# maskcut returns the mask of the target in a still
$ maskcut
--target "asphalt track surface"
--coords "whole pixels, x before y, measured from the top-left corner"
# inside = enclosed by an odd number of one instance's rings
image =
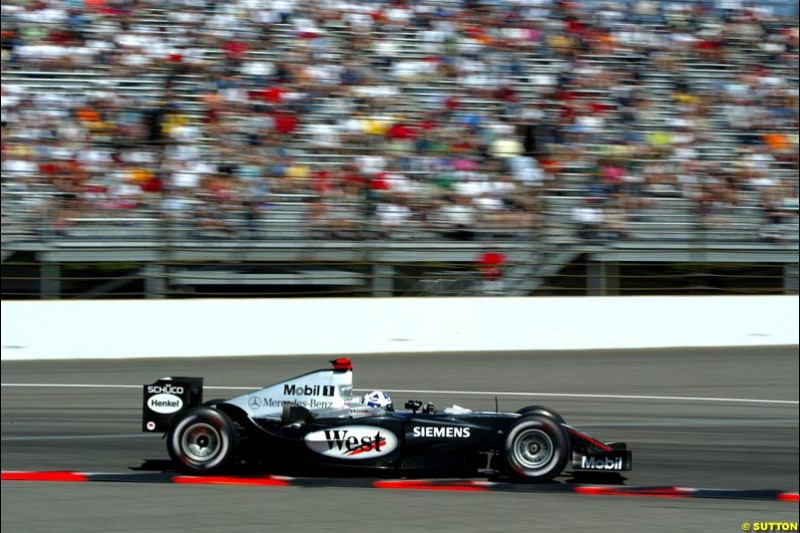
[[[798,347],[694,349],[459,354],[375,355],[353,357],[356,389],[425,390],[431,393],[392,393],[398,405],[410,398],[430,400],[443,407],[454,403],[476,409],[494,409],[495,394],[502,411],[533,404],[547,405],[562,413],[568,421],[604,440],[626,441],[634,453],[634,470],[626,474],[625,484],[752,490],[763,489],[798,491]],[[2,482],[2,531],[136,531],[202,528],[206,531],[476,531],[741,531],[742,521],[798,521],[798,503],[743,500],[632,498],[552,493],[483,493],[388,490],[342,487],[333,479],[314,488],[180,485],[136,483],[94,483]],[[211,387],[259,387],[326,365],[325,356],[244,358],[2,363],[2,470],[62,470],[96,472],[130,472],[148,460],[166,460],[165,444],[157,436],[140,434],[141,392],[139,388],[8,386],[23,383],[54,384],[139,385],[167,375],[198,375]],[[237,396],[242,390],[206,390],[205,398]]]

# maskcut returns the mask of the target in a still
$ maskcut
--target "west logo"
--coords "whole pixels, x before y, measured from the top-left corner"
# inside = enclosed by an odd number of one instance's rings
[[[334,396],[335,386],[308,385],[302,386],[303,385],[285,384],[284,387],[284,395],[291,396]]]
[[[588,456],[582,456],[581,461],[581,469],[606,470],[623,470],[623,460],[621,457],[615,458]]]
[[[412,428],[412,435],[416,438],[470,438],[470,428],[466,427],[421,427],[417,426]]]
[[[387,456],[397,449],[399,442],[398,437],[391,431],[383,427],[363,425],[349,425],[329,428],[311,432],[304,437],[305,442],[309,449],[321,455],[338,460],[367,460]]]
[[[348,430],[324,430],[329,450],[336,448],[344,453],[351,456],[370,451],[381,452],[381,447],[386,444],[386,440],[379,431],[372,437],[368,436],[363,436],[359,438],[355,436],[348,436]]]

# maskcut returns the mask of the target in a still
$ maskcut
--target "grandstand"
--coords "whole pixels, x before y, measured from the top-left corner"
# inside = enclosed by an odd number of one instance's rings
[[[112,296],[142,294],[154,297],[229,294],[556,294],[573,290],[599,294],[669,290],[798,292],[798,20],[796,3],[678,2],[447,1],[235,1],[101,1],[3,3],[2,80],[2,248],[4,297]],[[502,286],[482,279],[475,259],[490,249],[505,256]],[[644,269],[644,278],[689,278],[689,284],[624,282],[631,269]]]

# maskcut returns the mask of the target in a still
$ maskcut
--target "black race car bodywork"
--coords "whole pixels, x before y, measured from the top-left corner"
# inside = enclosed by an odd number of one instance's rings
[[[409,401],[403,410],[371,408],[352,395],[352,367],[348,359],[336,359],[332,369],[317,370],[229,400],[202,401],[202,378],[164,378],[144,387],[143,432],[165,432],[168,452],[177,468],[192,474],[217,473],[238,464],[253,464],[262,469],[284,472],[293,468],[316,472],[350,468],[397,471],[402,474],[418,471],[459,473],[463,475],[497,473],[522,481],[545,481],[559,475],[569,464],[575,472],[613,473],[631,469],[631,452],[621,443],[604,443],[568,424],[555,411],[539,406],[529,406],[517,412],[478,412],[456,406],[437,411],[431,403]]]

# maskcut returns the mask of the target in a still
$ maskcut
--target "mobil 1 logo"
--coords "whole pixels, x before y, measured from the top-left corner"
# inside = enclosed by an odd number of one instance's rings
[[[298,397],[307,396],[317,396],[332,397],[335,393],[335,387],[330,385],[308,385],[284,384],[283,393],[286,396]]]

